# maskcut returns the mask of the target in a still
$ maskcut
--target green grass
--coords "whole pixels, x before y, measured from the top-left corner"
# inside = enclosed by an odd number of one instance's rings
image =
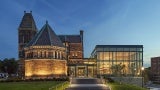
[[[0,83],[0,90],[47,90],[51,87],[55,86],[61,83],[64,83],[61,81],[37,81],[33,82],[6,82]]]
[[[147,89],[137,86],[128,84],[124,84],[114,83],[108,83],[111,88],[111,90],[147,90]]]
[[[63,90],[68,87],[70,83],[69,82],[66,82],[62,83],[58,85],[56,86],[58,86],[57,90]],[[55,88],[54,88],[50,90],[55,90]],[[62,87],[62,85],[63,85],[63,86]]]

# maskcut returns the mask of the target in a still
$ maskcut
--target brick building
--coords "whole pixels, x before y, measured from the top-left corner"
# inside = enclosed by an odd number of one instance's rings
[[[39,30],[37,30],[36,24],[32,15],[32,12],[26,13],[28,12],[24,12],[24,15],[18,29],[18,35],[19,67],[19,73],[20,77],[28,79],[33,78],[49,78],[65,76],[84,77],[96,77],[102,75],[106,75],[110,76],[114,74],[113,70],[113,66],[117,65],[121,65],[125,66],[122,71],[123,71],[123,75],[138,76],[139,76],[140,72],[140,69],[143,65],[143,45],[100,45],[100,47],[96,46],[92,53],[91,58],[84,58],[84,49],[83,40],[83,30],[80,30],[79,34],[71,35],[57,35],[51,27],[47,21],[45,25]]]
[[[152,80],[153,82],[157,82],[160,83],[160,57],[152,57],[151,60],[151,68]]]
[[[80,34],[74,35],[56,35],[56,34],[47,22],[46,23],[42,28],[42,29],[38,31],[36,27],[36,24],[32,15],[32,12],[28,13],[24,12],[24,15],[18,29],[18,40],[19,50],[18,48],[19,54],[19,74],[21,77],[28,78],[33,78],[31,77],[37,78],[56,77],[54,76],[60,75],[62,76],[67,75],[67,64],[72,63],[83,63],[83,32],[84,31],[80,30]]]

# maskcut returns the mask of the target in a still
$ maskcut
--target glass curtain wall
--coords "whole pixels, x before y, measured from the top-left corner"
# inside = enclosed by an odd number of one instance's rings
[[[139,75],[141,70],[143,58],[143,48],[114,48],[104,47],[103,48],[99,48],[95,49],[97,50],[96,54],[97,58],[97,74],[102,75],[121,75],[126,76],[130,75],[135,76],[133,75],[137,76]]]

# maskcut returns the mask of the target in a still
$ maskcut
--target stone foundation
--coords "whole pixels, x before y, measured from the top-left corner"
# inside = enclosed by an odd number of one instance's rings
[[[142,77],[111,77],[111,79],[115,80],[113,81],[121,82],[127,84],[131,84],[135,85],[142,86]]]
[[[67,64],[66,60],[50,59],[31,59],[29,60],[25,60],[25,79],[38,78],[50,78],[61,77],[65,77],[67,74]]]

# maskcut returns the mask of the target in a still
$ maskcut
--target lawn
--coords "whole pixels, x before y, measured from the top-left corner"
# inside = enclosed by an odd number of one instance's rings
[[[114,83],[109,83],[109,85],[111,88],[111,90],[147,90],[147,89],[137,86],[128,84],[124,84]]]
[[[63,81],[34,81],[32,82],[11,82],[5,83],[7,82],[0,83],[0,90],[48,90],[49,88],[57,85],[64,82],[65,81],[61,82]]]

